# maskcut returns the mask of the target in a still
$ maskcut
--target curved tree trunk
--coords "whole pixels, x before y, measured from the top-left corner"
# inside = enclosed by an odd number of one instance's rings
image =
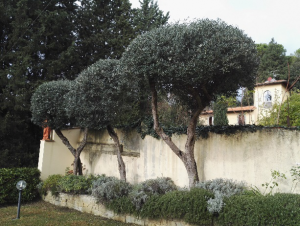
[[[123,146],[124,145],[120,144],[119,139],[117,134],[111,126],[112,125],[107,125],[107,130],[109,134],[114,141],[116,146],[117,146],[117,153],[118,167],[120,175],[120,179],[126,181],[126,171],[125,164],[123,160],[121,152],[122,154],[123,150]]]
[[[156,132],[164,141],[171,149],[182,161],[187,171],[189,182],[189,188],[194,187],[195,183],[200,180],[199,179],[196,162],[194,156],[194,149],[196,137],[195,136],[197,121],[202,110],[201,104],[201,100],[197,100],[199,107],[193,114],[188,126],[187,133],[187,140],[185,146],[185,152],[181,151],[174,143],[168,135],[164,133],[163,129],[160,127],[158,119],[157,100],[157,93],[154,82],[149,81],[150,86],[152,95],[151,103],[153,120],[154,120],[154,128]]]
[[[88,128],[85,128],[84,131],[84,137],[80,144],[78,148],[76,149],[71,145],[69,141],[62,133],[60,129],[56,129],[55,131],[58,136],[62,141],[64,145],[68,148],[74,157],[73,168],[73,174],[76,175],[83,175],[82,168],[82,164],[80,159],[80,155],[87,142],[87,138]]]

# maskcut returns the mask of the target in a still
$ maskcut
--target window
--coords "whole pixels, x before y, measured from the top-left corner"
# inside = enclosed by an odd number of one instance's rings
[[[213,124],[213,117],[211,115],[209,118],[209,126],[212,126]]]
[[[271,108],[272,106],[272,96],[270,91],[268,90],[264,92],[264,102],[263,104],[264,108]]]

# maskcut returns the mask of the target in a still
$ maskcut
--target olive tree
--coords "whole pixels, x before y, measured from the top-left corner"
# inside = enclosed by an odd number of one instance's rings
[[[129,90],[125,79],[119,72],[117,74],[118,60],[99,60],[80,73],[74,84],[71,91],[67,95],[69,107],[67,107],[69,116],[77,119],[80,126],[95,129],[106,129],[113,140],[117,148],[117,157],[120,176],[121,180],[126,180],[126,175],[125,164],[122,157],[123,146],[120,143],[118,136],[114,129],[115,126],[121,126],[127,123],[133,122],[135,118],[133,111],[134,93]]]
[[[258,66],[258,60],[256,51],[256,47],[252,39],[248,37],[238,28],[231,26],[220,20],[217,21],[205,19],[183,24],[177,23],[168,25],[150,31],[137,37],[131,43],[121,57],[123,71],[131,78],[132,84],[147,81],[152,96],[151,100],[152,114],[154,122],[154,128],[156,132],[167,144],[170,148],[182,161],[187,171],[190,187],[194,186],[194,183],[199,180],[194,153],[194,149],[196,137],[195,133],[197,122],[202,111],[217,95],[232,95],[241,87],[254,88],[256,70]],[[187,138],[185,146],[185,150],[180,150],[166,133],[160,125],[157,108],[157,92],[176,95],[181,102],[189,107],[189,111],[191,115],[187,127]]]
[[[78,126],[76,118],[70,117],[66,114],[68,103],[68,99],[65,98],[67,93],[70,91],[73,82],[66,80],[60,80],[58,81],[53,81],[44,83],[38,87],[32,96],[31,101],[31,105],[32,119],[33,123],[43,127],[48,126],[55,131],[58,136],[70,151],[74,157],[73,168],[73,172],[76,176],[77,174],[82,175],[82,166],[80,158],[80,155],[85,145],[86,145],[88,128],[85,126],[83,139],[80,144],[76,149],[70,144],[69,140],[65,137],[61,131],[61,129],[68,128],[75,126]]]

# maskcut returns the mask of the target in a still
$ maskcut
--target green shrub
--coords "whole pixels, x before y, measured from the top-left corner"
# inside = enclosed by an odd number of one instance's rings
[[[242,193],[246,190],[246,186],[244,182],[239,182],[227,179],[218,178],[218,179],[211,180],[202,182],[198,182],[195,186],[196,187],[205,189],[210,191],[214,193],[214,197],[209,199],[208,202],[208,208],[209,212],[214,213],[220,213],[224,205],[223,198],[225,197],[229,197],[235,195],[241,194]]]
[[[36,168],[1,168],[0,171],[0,204],[13,203],[17,203],[18,201],[18,195],[19,191],[17,190],[16,185],[18,181],[22,180],[26,181],[27,185],[27,186],[22,192],[22,201],[29,201],[34,200],[37,196],[38,198],[37,185],[38,185],[40,181],[39,176],[40,178],[40,171]]]
[[[64,176],[60,179],[59,180],[57,184],[57,190],[58,192],[62,192],[74,194],[87,194],[89,189],[91,188],[93,179],[95,178],[94,176],[84,177],[86,176],[76,175],[68,175]]]
[[[264,196],[255,196],[241,195],[229,197],[224,199],[225,205],[222,212],[221,211],[217,219],[217,220],[220,225],[260,225],[269,226],[267,225],[278,226],[283,225],[288,226],[299,225],[300,219],[300,195],[296,194],[286,194],[278,193],[274,195]]]
[[[124,196],[117,199],[113,199],[113,200],[107,203],[106,202],[106,207],[111,210],[118,214],[132,214],[136,215],[138,214],[135,209],[135,207],[132,203],[128,196]]]
[[[120,180],[114,177],[106,177],[103,175],[93,181],[92,186],[92,195],[97,198],[98,201],[103,202],[110,202],[114,200],[128,195],[128,193],[132,190],[132,186],[128,183],[122,180]]]
[[[136,208],[136,210],[140,210],[146,201],[147,199],[153,195],[161,195],[171,191],[177,190],[177,188],[173,181],[169,178],[159,178],[155,179],[150,179],[143,182],[135,186],[129,195],[132,202]]]
[[[51,193],[51,195],[56,195],[58,194],[58,190],[57,187],[58,183],[61,179],[64,176],[57,174],[53,175],[50,175],[45,181],[41,182],[40,183],[38,186],[39,193],[42,195],[46,195],[49,190]]]
[[[213,197],[213,193],[209,191],[202,189],[198,188],[194,188],[189,191],[185,190],[181,191],[174,191],[167,193],[163,195],[154,195],[147,200],[140,212],[140,216],[143,218],[147,217],[153,219],[182,219],[188,223],[195,224],[211,224],[213,217],[207,210],[207,203],[208,199]]]

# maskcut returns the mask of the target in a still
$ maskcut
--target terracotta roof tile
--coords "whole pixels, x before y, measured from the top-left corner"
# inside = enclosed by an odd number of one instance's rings
[[[255,110],[257,108],[254,106],[246,106],[242,107],[230,107],[227,109],[227,113],[243,112],[243,111],[247,112]],[[210,111],[204,111],[201,113],[202,115],[209,114],[213,114],[213,110],[208,110]]]

